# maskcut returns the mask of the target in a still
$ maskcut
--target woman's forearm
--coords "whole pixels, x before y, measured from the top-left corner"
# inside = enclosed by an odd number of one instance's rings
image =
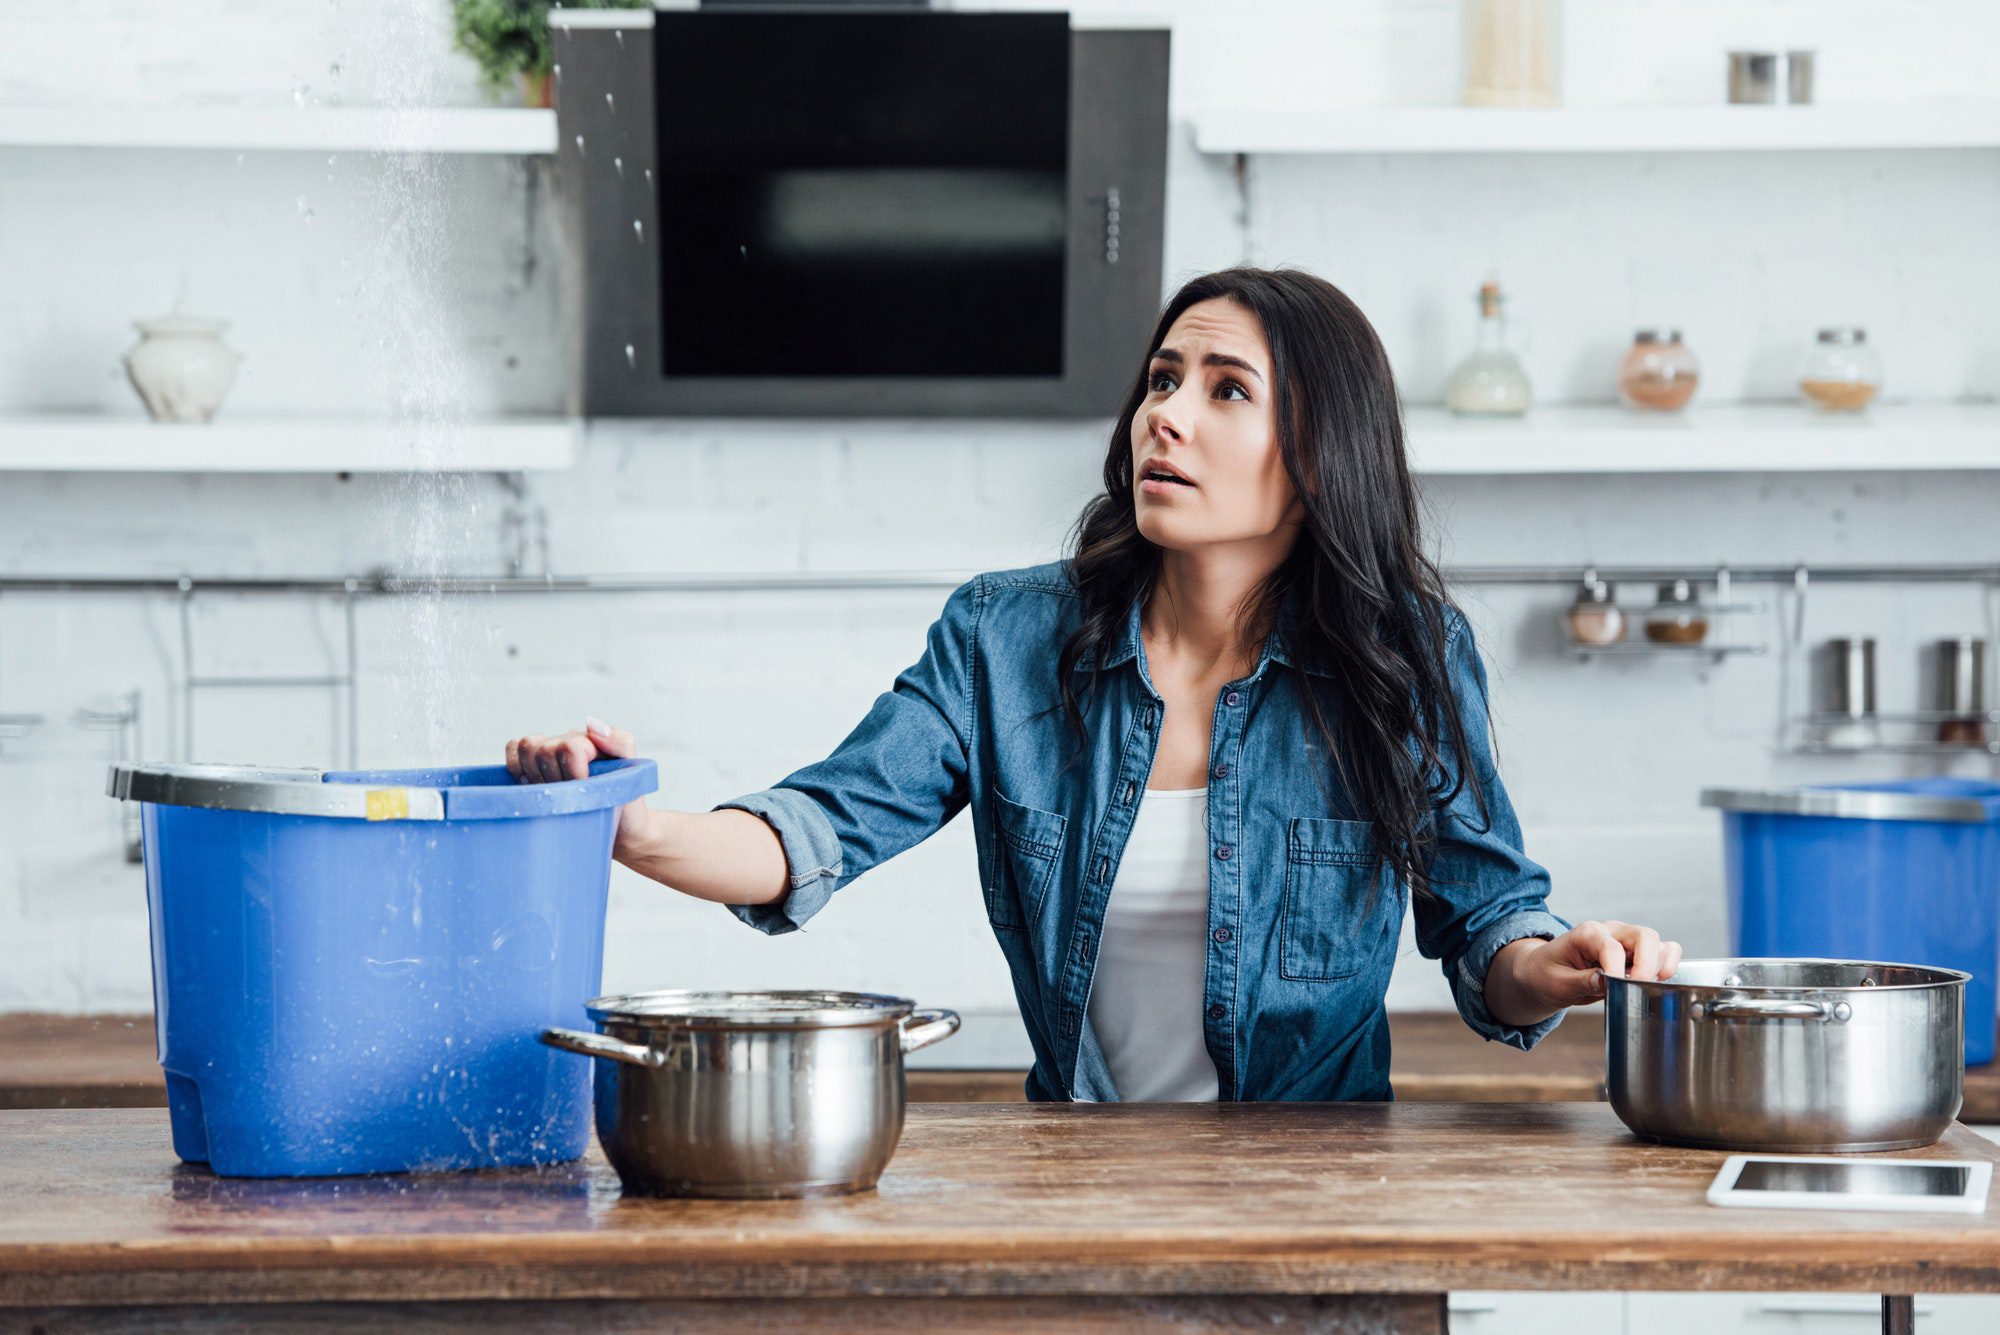
[[[777,833],[762,818],[742,810],[726,809],[703,813],[662,810],[649,811],[646,825],[635,838],[622,835],[613,856],[630,869],[690,896],[725,904],[762,904],[782,899],[789,890],[788,865]]]
[[[1522,979],[1519,967],[1535,949],[1548,943],[1538,938],[1525,938],[1511,942],[1494,955],[1484,981],[1483,990],[1487,1011],[1500,1024],[1525,1028],[1547,1019],[1562,1007],[1548,1005],[1537,998]]]

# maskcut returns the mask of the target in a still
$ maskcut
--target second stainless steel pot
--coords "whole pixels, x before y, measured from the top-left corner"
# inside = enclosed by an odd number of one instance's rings
[[[543,1043],[600,1059],[595,1078],[595,1118],[599,1142],[628,1190],[644,1194],[746,1198],[800,1197],[860,1191],[873,1187],[899,1141],[905,1110],[904,1054],[947,1037],[959,1028],[960,1018],[949,1010],[918,1010],[906,999],[862,993],[810,991],[715,992],[665,991],[593,999],[586,1007],[600,1034],[552,1028],[541,1035]]]
[[[1963,994],[1969,975],[1953,970],[1857,961],[1748,958],[1686,961],[1667,982],[1607,979],[1607,1093],[1617,1115],[1637,1135],[1667,1143],[1751,1152],[1836,1153],[1900,1149],[1932,1144],[1952,1122],[1962,1103],[1964,1067]]]

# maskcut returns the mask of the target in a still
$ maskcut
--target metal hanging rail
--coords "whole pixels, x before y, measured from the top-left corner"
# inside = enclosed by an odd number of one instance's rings
[[[354,597],[383,596],[465,596],[510,594],[722,592],[952,588],[974,577],[975,572],[795,572],[625,576],[458,576],[426,578],[379,574],[357,577],[196,577],[0,575],[0,592],[219,594],[291,593]],[[1803,563],[1780,566],[1606,566],[1587,563],[1556,566],[1465,566],[1445,570],[1448,581],[1461,584],[1510,585],[1569,585],[1593,570],[1598,578],[1625,583],[1663,582],[1678,579],[1713,585],[1721,574],[1737,583],[1794,585],[1803,570],[1816,583],[2000,582],[2000,564],[1818,565]]]

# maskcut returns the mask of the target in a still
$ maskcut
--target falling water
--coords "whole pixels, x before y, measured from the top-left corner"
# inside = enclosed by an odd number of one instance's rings
[[[364,224],[378,241],[348,307],[369,314],[365,346],[369,384],[379,387],[374,445],[410,460],[410,472],[384,477],[372,489],[371,536],[354,543],[349,561],[366,574],[371,565],[413,582],[410,594],[364,602],[361,619],[362,766],[460,764],[485,757],[468,754],[466,685],[480,666],[458,623],[464,605],[441,594],[440,581],[476,566],[481,573],[497,564],[499,509],[490,481],[480,475],[438,471],[440,462],[474,444],[471,419],[483,372],[462,326],[468,251],[482,254],[492,243],[478,229],[495,225],[487,215],[453,201],[478,197],[489,184],[482,174],[513,169],[505,160],[437,153],[377,153],[341,173]],[[464,58],[453,51],[429,0],[383,0],[354,15],[356,29],[345,63],[375,85],[360,96],[388,107],[386,134],[420,140],[432,106],[465,100],[472,92]]]

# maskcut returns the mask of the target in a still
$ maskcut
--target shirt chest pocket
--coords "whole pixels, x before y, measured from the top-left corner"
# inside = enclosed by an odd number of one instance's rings
[[[1059,861],[1066,832],[1065,816],[1014,802],[994,790],[992,875],[985,889],[988,917],[994,928],[1023,931],[1035,916]]]
[[[1289,822],[1281,930],[1281,975],[1293,981],[1332,981],[1354,977],[1384,953],[1392,958],[1401,918],[1401,885],[1386,865],[1377,873],[1371,822],[1297,817]]]

